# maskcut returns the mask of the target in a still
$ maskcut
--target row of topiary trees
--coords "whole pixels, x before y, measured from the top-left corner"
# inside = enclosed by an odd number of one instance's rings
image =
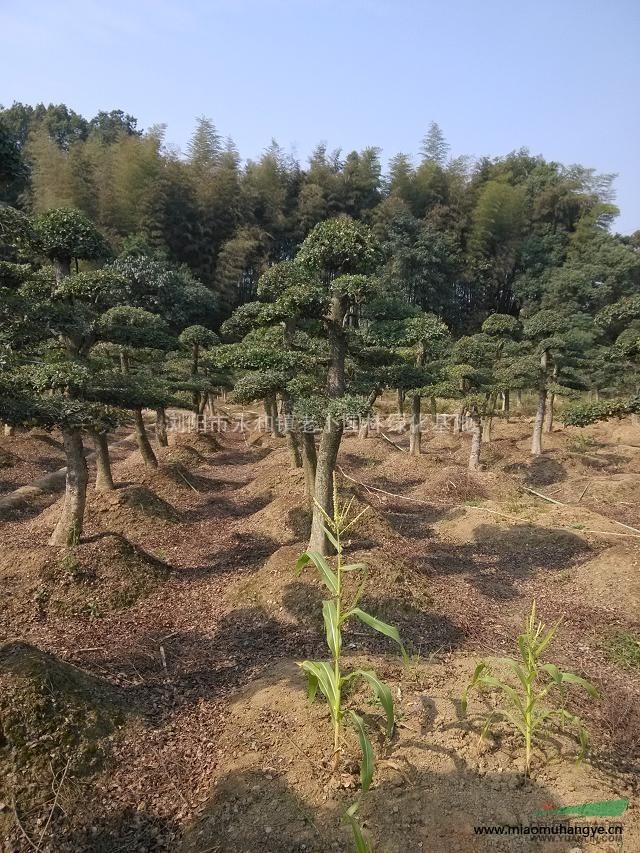
[[[380,393],[391,387],[410,402],[410,454],[420,454],[422,399],[428,399],[434,415],[437,397],[457,401],[459,429],[464,415],[473,424],[469,468],[479,468],[482,443],[490,440],[493,419],[509,409],[511,391],[533,390],[538,394],[531,453],[541,454],[543,429],[551,430],[556,395],[575,396],[581,391],[604,386],[631,392],[638,375],[640,304],[637,297],[626,296],[593,314],[549,303],[527,316],[492,314],[478,332],[453,339],[443,320],[414,306],[392,289],[386,276],[379,274],[385,257],[372,231],[363,223],[343,216],[321,222],[312,229],[293,259],[274,264],[260,278],[256,300],[240,306],[219,329],[224,345],[214,331],[219,317],[214,297],[186,269],[173,267],[140,246],[114,260],[93,224],[76,210],[52,210],[33,219],[5,206],[0,209],[0,304],[1,330],[0,418],[7,424],[61,429],[68,463],[64,510],[50,542],[62,546],[80,537],[88,482],[82,435],[91,435],[97,456],[97,489],[112,489],[107,432],[132,420],[144,464],[158,465],[143,419],[143,409],[155,409],[157,444],[167,445],[165,407],[186,404],[201,415],[211,403],[211,392],[232,380],[237,401],[262,400],[276,432],[279,409],[293,465],[304,467],[307,493],[313,513],[310,549],[325,554],[331,549],[323,525],[323,512],[331,515],[333,475],[346,417],[364,418],[361,435],[366,435],[366,419]]]
[[[157,443],[166,446],[165,406],[185,404],[190,396],[194,409],[199,412],[214,384],[202,365],[201,348],[214,346],[218,339],[209,327],[217,312],[211,293],[186,270],[171,267],[160,259],[143,254],[122,257],[98,267],[108,256],[108,247],[91,222],[76,210],[54,209],[32,220],[11,208],[0,208],[0,301],[1,329],[0,419],[11,428],[18,425],[61,429],[67,466],[64,507],[50,541],[53,545],[68,545],[78,541],[82,532],[88,476],[82,435],[91,436],[95,448],[98,490],[113,489],[107,433],[122,424],[133,422],[140,452],[145,465],[157,467],[157,458],[147,434],[142,409],[155,408]],[[78,261],[86,261],[80,272]]]
[[[380,393],[387,388],[398,388],[400,399],[411,399],[410,453],[421,453],[421,399],[429,398],[433,413],[437,397],[458,400],[459,426],[466,414],[473,424],[469,469],[479,468],[482,443],[490,440],[492,420],[499,415],[499,399],[508,415],[510,391],[534,390],[538,398],[532,436],[532,455],[541,455],[543,430],[551,431],[556,395],[577,399],[581,391],[607,386],[631,391],[638,376],[640,314],[637,298],[626,298],[593,315],[558,305],[540,308],[529,316],[494,314],[486,318],[479,332],[453,340],[445,324],[436,316],[422,311],[389,291],[382,276],[377,275],[383,256],[373,234],[366,225],[343,216],[319,223],[308,235],[294,259],[275,264],[260,279],[256,301],[242,305],[222,327],[223,338],[236,340],[216,350],[219,366],[243,370],[234,387],[237,400],[264,399],[267,411],[273,412],[276,396],[281,400],[292,464],[305,466],[308,497],[314,499],[310,549],[325,555],[331,549],[323,525],[323,514],[332,515],[332,480],[346,416],[366,416]],[[303,428],[311,420],[321,428],[317,459],[313,434]]]

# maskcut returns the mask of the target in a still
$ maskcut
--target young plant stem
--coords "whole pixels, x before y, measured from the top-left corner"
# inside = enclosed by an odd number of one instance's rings
[[[334,754],[333,758],[334,770],[336,770],[339,762],[339,751],[341,695],[341,687],[340,683],[341,673],[340,659],[341,653],[341,644],[337,644],[334,651],[334,670],[336,689],[336,700],[337,706],[334,721]],[[342,575],[342,549],[340,535],[340,525],[338,524],[335,529],[335,534],[337,545],[337,592],[335,598],[337,618],[337,624],[340,625],[341,613]],[[337,506],[336,496],[334,493],[334,507]]]

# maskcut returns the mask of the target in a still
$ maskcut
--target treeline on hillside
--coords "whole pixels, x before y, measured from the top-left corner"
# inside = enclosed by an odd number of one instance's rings
[[[523,150],[495,159],[449,158],[448,145],[438,126],[432,123],[416,160],[404,153],[393,156],[384,175],[380,150],[374,146],[344,154],[320,144],[303,165],[274,143],[257,159],[243,162],[231,139],[223,139],[209,119],[199,119],[184,156],[165,142],[162,124],[141,132],[134,117],[116,109],[87,120],[64,105],[28,106],[18,103],[0,111],[1,200],[33,215],[61,206],[80,209],[96,224],[116,254],[142,243],[174,264],[185,264],[217,297],[222,318],[238,305],[254,298],[259,277],[271,263],[292,258],[302,241],[316,223],[343,213],[370,225],[388,258],[383,275],[414,304],[436,313],[457,333],[475,328],[493,311],[513,313],[532,304],[536,306],[562,293],[578,310],[600,308],[616,298],[629,265],[629,248],[639,246],[639,238],[614,238],[607,233],[617,210],[612,205],[612,178],[587,168],[550,163]],[[585,281],[585,275],[601,283],[596,287]]]
[[[477,469],[495,417],[509,411],[510,394],[531,391],[538,397],[531,454],[542,454],[543,431],[552,429],[555,397],[578,398],[585,391],[615,399],[577,408],[569,419],[577,423],[640,411],[640,240],[612,235],[611,179],[518,152],[493,161],[448,160],[446,142],[435,124],[427,132],[419,165],[398,154],[383,179],[377,148],[341,157],[317,150],[305,171],[273,145],[258,161],[241,164],[231,144],[222,145],[210,121],[200,120],[185,159],[165,147],[159,130],[139,133],[135,119],[120,112],[102,113],[88,122],[63,107],[13,107],[0,113],[2,157],[0,220],[0,417],[9,432],[17,426],[61,429],[68,468],[64,510],[50,542],[67,546],[81,537],[88,477],[82,442],[90,436],[97,454],[97,489],[113,490],[107,435],[117,424],[133,422],[143,463],[154,468],[159,463],[146,431],[142,409],[155,409],[157,446],[167,446],[165,409],[173,404],[204,413],[218,387],[232,388],[237,402],[263,401],[268,414],[281,413],[292,465],[303,466],[312,519],[311,548],[326,555],[332,547],[323,522],[332,511],[334,472],[346,418],[367,417],[381,392],[393,388],[410,406],[410,453],[420,454],[423,399],[434,413],[438,397],[453,400],[472,426],[469,468]]]

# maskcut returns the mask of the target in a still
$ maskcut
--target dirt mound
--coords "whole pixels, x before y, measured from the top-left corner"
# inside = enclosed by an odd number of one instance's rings
[[[157,453],[163,464],[176,464],[187,467],[192,468],[205,464],[206,460],[200,451],[188,445],[181,445],[177,444],[167,448],[163,448]]]
[[[15,465],[18,460],[14,454],[4,448],[0,447],[0,468],[9,468]]]
[[[106,534],[67,549],[48,546],[31,549],[8,549],[3,553],[0,565],[6,580],[11,581],[11,569],[19,563],[24,592],[30,592],[38,613],[42,617],[46,614],[82,615],[99,616],[105,612],[129,606],[155,589],[168,575],[169,567],[133,545],[119,535]],[[30,590],[26,584],[26,578],[31,578]]]
[[[625,616],[637,620],[640,613],[640,545],[625,543],[606,549],[593,559],[580,565],[575,571],[574,580],[579,592],[579,598],[596,608],[611,609]]]
[[[52,800],[52,784],[60,783],[63,773],[67,784],[61,794],[62,801],[82,789],[72,779],[90,775],[101,769],[109,753],[109,743],[123,719],[120,698],[108,684],[44,651],[26,643],[15,641],[0,646],[0,799],[9,803],[15,797],[16,807],[23,816],[35,805]],[[7,837],[11,821],[8,811],[0,810],[0,830],[4,816]]]
[[[109,526],[118,525],[114,529],[125,531],[127,525],[143,516],[151,520],[160,520],[164,522],[178,522],[180,518],[179,513],[173,507],[144,485],[131,485],[107,492],[94,492],[89,503],[89,513],[99,518],[102,526]]]
[[[385,740],[380,712],[361,685],[347,699],[347,704],[366,719],[376,755],[375,782],[361,804],[360,821],[373,849],[394,853],[410,851],[512,851],[512,839],[502,844],[474,835],[473,824],[527,824],[549,801],[561,805],[630,796],[630,778],[612,777],[586,762],[578,766],[568,757],[575,754],[576,744],[564,735],[554,744],[567,755],[542,767],[537,753],[534,779],[525,781],[520,771],[523,749],[520,740],[498,725],[490,742],[479,741],[487,701],[473,698],[468,719],[460,719],[459,697],[473,671],[475,660],[461,656],[442,663],[416,664],[405,670],[396,658],[356,658],[344,662],[347,668],[374,666],[380,677],[393,683],[398,728],[390,742]],[[342,811],[358,798],[360,754],[353,730],[345,721],[339,771],[331,772],[332,737],[326,704],[320,695],[309,705],[303,676],[295,665],[286,662],[242,692],[229,707],[220,736],[211,797],[186,833],[180,853],[192,853],[212,847],[235,853],[251,849],[273,853],[284,850],[320,851],[353,849],[350,831],[341,818]],[[638,838],[638,820],[635,810],[625,816],[625,838]]]
[[[262,534],[267,535],[284,545],[305,540],[308,536],[310,531],[310,514],[301,503],[299,495],[290,494],[274,498],[266,506],[255,513],[247,521],[247,526]]]
[[[210,456],[220,450],[221,446],[217,437],[210,433],[172,433],[169,439],[170,449],[177,448],[188,448],[195,451],[204,457]]]

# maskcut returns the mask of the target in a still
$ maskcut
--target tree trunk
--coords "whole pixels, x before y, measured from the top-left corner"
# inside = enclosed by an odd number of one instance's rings
[[[363,440],[368,438],[369,430],[369,419],[370,418],[366,417],[361,420],[358,432],[358,439]]]
[[[167,427],[166,412],[164,406],[157,406],[156,411],[155,434],[157,442],[160,447],[168,447]]]
[[[595,388],[594,390],[594,394],[595,402],[598,403],[599,403],[600,399],[600,395],[599,388]]]
[[[316,469],[313,513],[311,533],[308,550],[314,551],[326,556],[334,551],[324,531],[325,521],[319,506],[330,517],[333,513],[333,479],[337,457],[343,430],[343,425],[329,416],[325,424],[320,442]]]
[[[548,434],[553,432],[554,408],[555,393],[549,393],[547,404],[545,409],[544,428],[544,432]]]
[[[267,420],[267,428],[270,433],[275,436],[281,436],[278,420],[278,410],[276,396],[275,394],[270,394],[265,398],[264,403]]]
[[[49,540],[49,545],[62,546],[70,546],[78,543],[82,534],[88,479],[88,470],[85,458],[81,433],[76,429],[63,429],[62,433],[67,465],[65,495],[61,516]]]
[[[542,454],[542,433],[545,416],[546,401],[547,393],[546,389],[540,389],[538,395],[538,403],[537,407],[533,433],[531,455],[538,456]]]
[[[302,430],[302,460],[305,484],[305,494],[311,509],[313,506],[313,501],[315,489],[317,458],[314,432],[310,430]]]
[[[489,415],[481,419],[482,425],[482,440],[483,444],[490,444],[491,440],[492,428],[492,417]]]
[[[298,468],[302,467],[302,461],[298,439],[293,420],[293,402],[289,394],[283,392],[282,397],[282,408],[284,420],[284,429],[287,446],[289,452],[291,465],[292,468]]]
[[[522,390],[517,388],[516,393],[516,402],[517,408],[521,410],[523,405],[522,396]]]
[[[91,434],[93,441],[95,451],[96,465],[96,470],[95,491],[110,491],[115,489],[112,475],[108,443],[107,433],[95,430],[91,430]]]
[[[397,402],[398,414],[402,416],[404,415],[404,411],[405,393],[403,389],[399,388],[397,390]]]
[[[71,274],[71,258],[61,257],[57,257],[52,260],[54,269],[56,284],[60,285],[63,279]]]
[[[148,438],[145,427],[141,408],[134,409],[135,427],[135,433],[137,442],[144,464],[151,467],[157,467],[158,463],[154,452]]]
[[[320,441],[316,470],[313,513],[309,549],[326,556],[334,552],[324,531],[324,519],[320,507],[329,516],[333,516],[333,484],[336,462],[344,427],[343,420],[338,421],[328,414]],[[346,298],[334,294],[331,300],[330,310],[327,320],[327,329],[330,354],[330,362],[327,374],[327,394],[330,399],[337,399],[345,393],[345,361],[347,349],[347,340],[344,328],[344,321],[348,306]]]
[[[463,405],[458,411],[456,420],[454,428],[454,434],[462,434],[462,429],[465,411],[465,407]]]
[[[409,449],[410,455],[419,456],[421,451],[421,397],[415,393],[411,399],[411,412],[410,433],[409,437],[410,441],[410,445]]]
[[[480,457],[482,442],[482,419],[475,406],[470,413],[470,415],[473,425],[472,434],[471,447],[468,465],[469,470],[478,470],[480,466]]]
[[[10,437],[14,435],[15,433],[15,426],[9,424],[5,424],[4,427],[4,436],[6,437]]]
[[[510,393],[509,389],[503,390],[503,399],[502,410],[504,414],[506,422],[509,423],[510,419]]]

